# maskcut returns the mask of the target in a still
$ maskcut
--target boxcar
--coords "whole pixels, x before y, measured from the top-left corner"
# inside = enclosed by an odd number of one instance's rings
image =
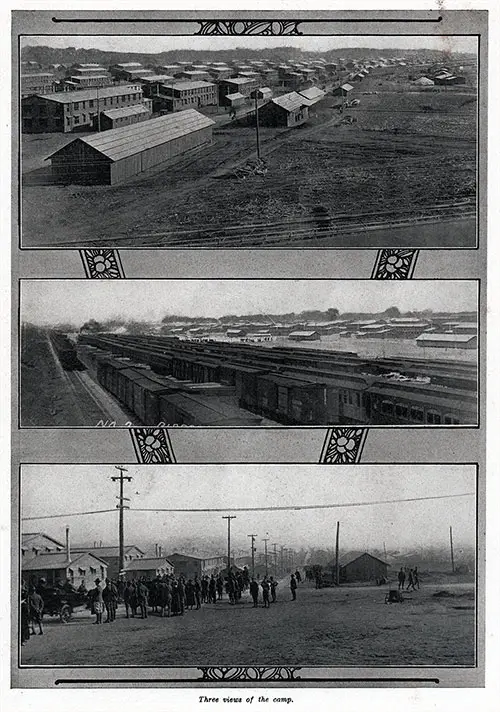
[[[470,391],[458,391],[454,389],[445,390],[439,387],[420,385],[413,383],[390,384],[378,382],[367,390],[367,412],[370,423],[377,424],[452,425],[477,423],[477,401],[474,393]]]
[[[189,393],[180,392],[160,397],[160,409],[161,421],[167,424],[214,426],[247,426],[258,425],[262,422],[260,417],[242,410],[233,403],[227,397],[206,395],[201,393]]]

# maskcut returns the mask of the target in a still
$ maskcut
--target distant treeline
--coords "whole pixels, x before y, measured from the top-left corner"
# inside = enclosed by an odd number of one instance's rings
[[[414,55],[423,56],[430,62],[445,62],[450,60],[450,53],[427,49],[415,50],[366,48],[339,48],[323,52],[305,51],[295,47],[272,47],[261,49],[252,49],[241,47],[225,50],[166,50],[156,54],[145,53],[108,51],[96,48],[88,49],[72,47],[56,48],[45,46],[25,46],[21,52],[21,60],[26,61],[33,61],[45,66],[52,64],[98,63],[106,67],[119,62],[139,62],[144,65],[159,65],[182,61],[189,61],[202,58],[207,61],[252,60],[270,59],[279,62],[292,59],[301,60],[324,58],[326,60],[342,57],[348,59],[359,59],[365,57],[385,57],[404,56],[408,58]],[[466,53],[453,53],[453,61],[464,62],[474,56]],[[168,44],[168,37],[165,37],[165,44]],[[272,44],[272,37],[268,40]]]

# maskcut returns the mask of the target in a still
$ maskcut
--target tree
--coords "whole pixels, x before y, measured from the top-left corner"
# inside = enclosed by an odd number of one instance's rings
[[[85,322],[82,326],[80,330],[81,332],[85,331],[93,333],[95,333],[103,331],[103,328],[101,324],[95,320],[93,319],[88,320],[90,321]]]
[[[390,318],[395,318],[400,317],[401,313],[399,309],[395,306],[390,307],[384,311],[384,315]]]

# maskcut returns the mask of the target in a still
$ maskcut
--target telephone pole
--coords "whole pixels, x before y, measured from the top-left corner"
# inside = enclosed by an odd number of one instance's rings
[[[282,544],[280,547],[280,568],[281,576],[285,575],[284,574],[284,547]]]
[[[272,546],[273,546],[274,562],[274,574],[277,579],[278,574],[277,565],[277,543],[273,543]]]
[[[255,88],[255,105],[256,127],[256,132],[257,154],[257,158],[259,161],[261,157],[260,148],[260,139],[259,126],[259,122],[258,93],[259,89]]]
[[[256,534],[249,534],[248,537],[251,538],[251,557],[252,575],[253,579],[255,576],[255,550],[256,552],[255,542]]]
[[[269,538],[264,538],[263,541],[265,545],[265,574],[267,577],[268,573],[268,554],[267,543],[269,540]]]
[[[228,527],[228,548],[227,563],[228,573],[229,573],[231,566],[230,562],[231,560],[231,555],[230,534],[230,530],[231,520],[236,518],[236,515],[225,515],[227,516],[222,516],[223,519],[227,519]]]
[[[451,559],[452,573],[455,573],[454,557],[453,542],[452,526],[449,527],[450,547]]]
[[[133,478],[130,476],[126,476],[123,474],[129,471],[125,468],[120,466],[114,466],[120,472],[119,476],[111,476],[111,481],[119,481],[119,496],[116,498],[120,501],[116,508],[119,509],[119,572],[123,571],[124,567],[124,510],[130,508],[128,505],[124,504],[125,501],[130,502],[129,498],[124,497],[124,481],[130,482]]]
[[[335,559],[335,582],[338,587],[339,584],[339,534],[340,522],[337,522],[336,535]]]

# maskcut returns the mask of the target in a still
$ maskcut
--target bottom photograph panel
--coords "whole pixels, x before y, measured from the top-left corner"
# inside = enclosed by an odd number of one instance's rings
[[[253,679],[246,668],[284,667],[300,682],[300,669],[307,668],[310,681],[317,667],[322,681],[335,680],[337,668],[378,668],[381,675],[394,676],[395,668],[406,668],[406,677],[424,667],[444,668],[427,671],[434,679],[446,674],[445,668],[474,668],[477,663],[477,469],[475,465],[338,466],[304,465],[22,465],[20,474],[18,584],[13,594],[18,623],[13,662],[19,686],[44,686],[44,668],[99,668],[99,679],[125,668],[161,668],[164,681]],[[241,667],[240,678],[216,672]],[[56,677],[71,678],[71,670],[57,671]]]

